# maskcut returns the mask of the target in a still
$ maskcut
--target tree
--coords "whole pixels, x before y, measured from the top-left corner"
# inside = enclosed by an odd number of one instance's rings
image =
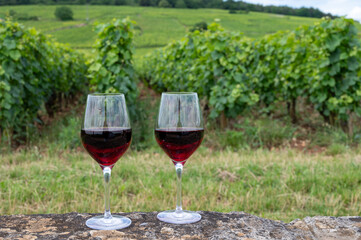
[[[177,0],[167,0],[172,7],[175,7]]]
[[[158,5],[160,7],[164,8],[168,8],[172,7],[167,0],[161,0]]]
[[[127,5],[127,1],[125,0],[115,0],[114,3],[116,5]]]
[[[140,0],[139,3],[140,6],[151,6],[151,1],[149,0]]]
[[[175,8],[187,8],[186,4],[185,4],[184,0],[177,0],[176,5],[175,3]]]
[[[221,0],[203,0],[203,5],[207,8],[223,8],[223,1]]]
[[[102,6],[103,4],[106,5],[114,5],[114,1],[112,0],[102,0]]]
[[[73,20],[73,11],[68,7],[65,6],[61,7],[57,7],[54,14],[55,14],[56,18],[62,21],[71,20]]]
[[[188,8],[194,8],[192,9],[201,8],[203,7],[203,3],[202,0],[185,0],[185,2]]]
[[[156,0],[139,0],[139,6],[156,6],[158,5]]]
[[[134,0],[126,0],[126,5],[133,6],[139,5],[137,4],[139,3]]]

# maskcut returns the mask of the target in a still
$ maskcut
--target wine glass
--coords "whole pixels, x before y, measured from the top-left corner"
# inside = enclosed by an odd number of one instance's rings
[[[84,147],[93,159],[97,161],[103,171],[105,186],[105,211],[104,215],[94,217],[87,220],[86,225],[92,229],[105,230],[112,230],[121,229],[127,227],[131,224],[131,219],[117,215],[111,215],[109,199],[109,183],[112,169],[114,165],[126,151],[130,145],[132,134],[125,99],[123,94],[102,94],[89,94],[88,96],[83,125],[81,131],[81,135],[82,143]]]
[[[175,166],[177,178],[177,200],[176,209],[162,212],[157,215],[158,219],[167,223],[182,224],[193,223],[198,221],[201,219],[201,215],[195,212],[182,210],[181,191],[181,180],[183,167],[187,160],[200,145],[203,139],[204,132],[202,115],[201,114],[197,93],[179,92],[170,92],[168,93],[162,93],[160,107],[155,129],[155,137],[159,145],[172,160]]]

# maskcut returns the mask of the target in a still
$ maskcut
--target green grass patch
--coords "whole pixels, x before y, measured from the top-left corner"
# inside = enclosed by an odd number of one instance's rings
[[[217,149],[229,149],[235,151],[242,149],[247,149],[266,148],[270,149],[276,147],[284,147],[290,142],[295,135],[297,128],[289,123],[269,118],[262,118],[256,119],[253,117],[244,118],[240,123],[235,123],[233,129],[228,129],[224,131],[214,130],[209,132],[210,136],[205,138],[205,144],[209,147]]]
[[[322,154],[310,155],[288,149],[277,151],[260,150],[254,151],[212,151],[206,148],[202,148],[186,163],[183,181],[183,203],[185,209],[229,212],[230,211],[244,211],[263,217],[287,221],[308,216],[321,215],[339,216],[344,215],[359,215],[361,208],[361,159],[357,153],[349,152],[333,157]],[[103,208],[103,187],[101,169],[81,148],[75,151],[56,150],[52,148],[42,148],[34,146],[28,149],[1,156],[0,179],[0,215],[9,214],[61,213],[76,211],[81,212],[101,212]],[[128,152],[113,169],[111,183],[111,203],[113,212],[126,211],[158,211],[175,208],[176,179],[173,163],[158,149],[141,152]]]

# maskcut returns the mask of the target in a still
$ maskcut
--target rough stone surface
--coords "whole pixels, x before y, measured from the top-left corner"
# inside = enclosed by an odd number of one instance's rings
[[[13,239],[24,240],[47,239],[91,239],[95,240],[114,239],[182,239],[186,240],[197,239],[242,239],[246,240],[257,239],[263,240],[273,239],[312,240],[310,239],[325,240],[333,239],[342,240],[361,240],[361,217],[307,217],[303,220],[297,219],[289,223],[265,219],[242,212],[221,213],[215,212],[199,212],[202,216],[202,220],[196,224],[177,225],[169,224],[158,221],[156,217],[156,212],[145,213],[137,212],[120,214],[132,218],[132,225],[125,229],[114,231],[103,231],[93,230],[86,227],[85,221],[95,214],[84,214],[76,213],[41,215],[22,215],[0,216],[0,239]]]

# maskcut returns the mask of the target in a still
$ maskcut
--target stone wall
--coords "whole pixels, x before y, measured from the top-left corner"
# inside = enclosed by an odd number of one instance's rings
[[[325,239],[350,240],[361,240],[361,217],[307,217],[301,220],[297,219],[289,223],[265,219],[242,212],[221,213],[215,212],[200,212],[202,220],[196,224],[178,225],[169,224],[158,221],[156,217],[156,212],[145,213],[137,212],[120,214],[132,219],[132,225],[128,228],[117,231],[101,231],[89,229],[85,225],[84,221],[95,214],[89,214],[71,213],[65,214],[0,216],[0,239],[15,239],[24,240],[47,239],[117,239],[242,239],[246,240],[255,239],[293,239],[314,239],[321,240]]]

